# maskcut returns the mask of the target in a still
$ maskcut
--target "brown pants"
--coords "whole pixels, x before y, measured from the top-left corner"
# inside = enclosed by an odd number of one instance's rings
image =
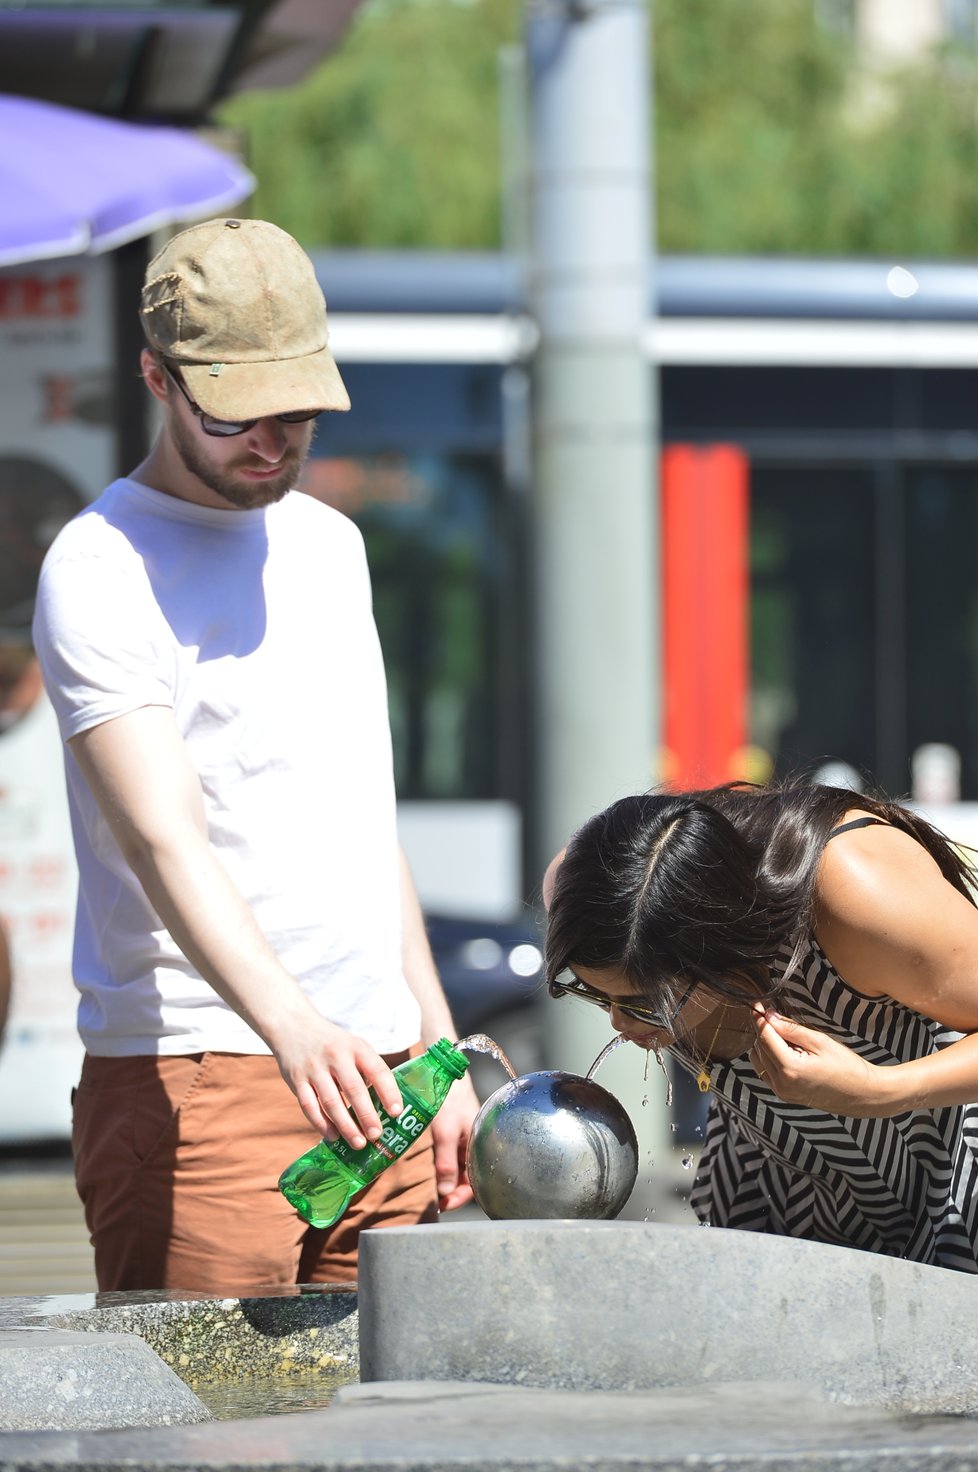
[[[318,1141],[272,1057],[209,1053],[184,1057],[85,1058],[74,1100],[73,1143],[77,1184],[95,1251],[96,1276],[100,1290],[176,1289],[235,1296],[254,1287],[356,1281],[358,1236],[363,1228],[435,1221],[438,1214],[430,1136],[426,1134],[352,1202],[334,1227],[324,1231],[304,1224],[276,1187],[281,1170]],[[392,1067],[408,1054],[386,1059]]]

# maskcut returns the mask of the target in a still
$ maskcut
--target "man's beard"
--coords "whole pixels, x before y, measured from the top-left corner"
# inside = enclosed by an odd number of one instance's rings
[[[245,452],[237,468],[231,463],[217,467],[207,459],[193,431],[189,433],[176,415],[171,415],[170,424],[174,444],[184,467],[212,491],[238,509],[253,509],[279,502],[296,484],[309,450],[309,445],[288,448],[279,464],[279,473],[274,477],[255,482],[239,479],[242,465],[254,469],[263,467]]]

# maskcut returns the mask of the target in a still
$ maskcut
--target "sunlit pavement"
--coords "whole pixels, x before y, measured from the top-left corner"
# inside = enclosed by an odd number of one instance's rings
[[[0,1297],[61,1292],[82,1293],[95,1291],[93,1257],[80,1203],[75,1190],[70,1158],[38,1161],[0,1158]]]

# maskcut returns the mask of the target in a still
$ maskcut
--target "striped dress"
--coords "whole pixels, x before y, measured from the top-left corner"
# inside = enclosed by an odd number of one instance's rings
[[[781,1101],[743,1057],[710,1068],[712,1097],[691,1204],[703,1224],[802,1238],[861,1249],[973,1273],[978,1271],[978,1105],[911,1110],[892,1118],[848,1118]],[[908,1061],[947,1046],[960,1036],[893,1000],[865,997],[846,984],[813,939],[787,987],[780,1010],[797,1021],[831,1035],[876,1065]],[[677,1061],[693,1073],[700,1065],[677,1051]]]

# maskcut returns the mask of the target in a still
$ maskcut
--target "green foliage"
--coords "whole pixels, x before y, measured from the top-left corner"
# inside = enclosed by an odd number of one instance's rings
[[[498,113],[498,49],[519,36],[519,0],[397,0],[366,4],[341,46],[303,85],[288,91],[244,95],[225,106],[221,120],[245,132],[247,159],[260,181],[253,203],[254,214],[276,220],[307,246],[473,248],[497,246],[500,227],[500,171]]]
[[[870,254],[926,258],[960,257],[978,254],[978,114],[974,57],[959,66],[953,56],[936,59],[933,65],[919,71],[907,71],[899,81],[898,101],[864,139],[855,136],[851,165],[852,184],[840,216],[837,240],[829,248]]]
[[[902,74],[879,80],[861,70],[849,44],[815,24],[815,5],[797,0],[656,0],[656,181],[661,249],[684,252],[902,255],[906,257],[972,254],[978,246],[976,57],[941,52]]]
[[[839,116],[843,100],[847,67],[844,49],[816,27],[813,4],[794,0],[657,0],[655,9],[656,161],[659,243],[666,251],[745,252],[803,251],[816,248],[811,232],[822,229],[826,194],[833,195]]]
[[[943,52],[880,84],[860,72],[849,41],[817,25],[814,0],[653,0],[657,238],[663,251],[728,253],[865,254],[911,257],[970,255],[978,251],[978,65],[974,54]],[[298,89],[241,96],[224,108],[222,120],[245,133],[247,158],[261,180],[253,212],[277,220],[308,246],[498,248],[500,241],[499,50],[520,39],[525,0],[368,0],[339,49]]]

